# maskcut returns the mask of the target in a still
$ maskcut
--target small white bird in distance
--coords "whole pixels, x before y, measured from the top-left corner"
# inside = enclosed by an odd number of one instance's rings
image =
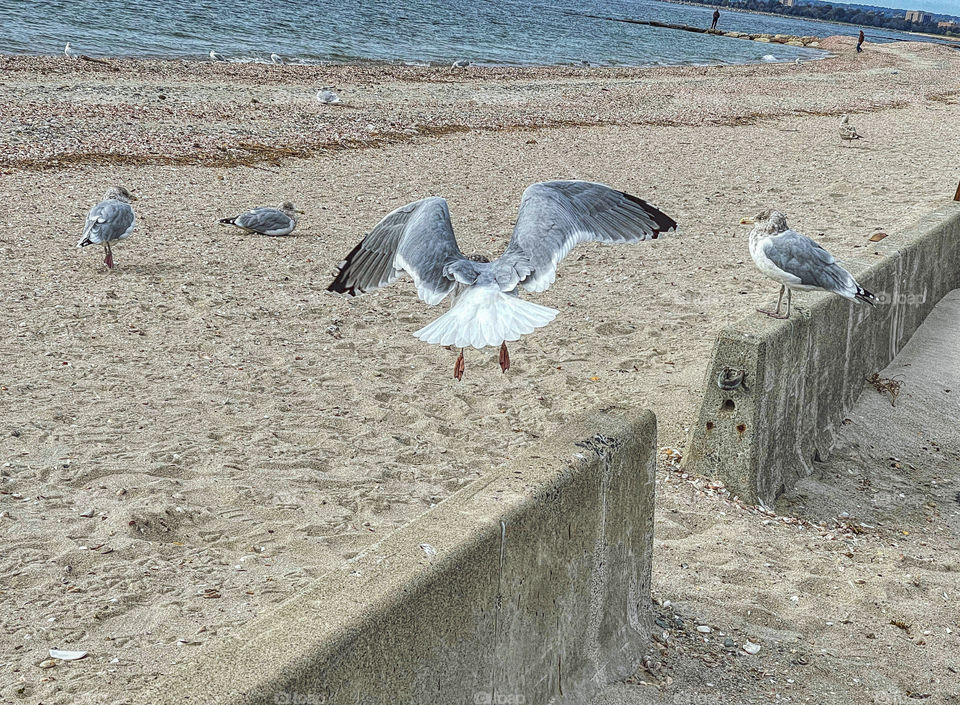
[[[471,63],[469,60],[461,59],[462,60],[457,60],[452,63],[451,68],[465,68],[471,65]]]
[[[138,200],[121,186],[112,186],[106,193],[103,200],[92,208],[87,215],[82,236],[76,247],[81,248],[95,244],[103,244],[105,252],[105,263],[110,270],[114,265],[112,255],[111,243],[128,238],[132,233],[135,223],[135,215],[129,202]]]
[[[799,66],[802,65],[802,62],[800,58],[799,57],[795,59],[795,64]]]
[[[594,241],[605,243],[632,244],[654,239],[676,228],[676,221],[639,198],[598,183],[579,181],[552,181],[530,185],[523,195],[512,236],[502,256],[492,261],[480,255],[465,255],[457,244],[446,200],[432,196],[401,207],[388,214],[343,260],[328,291],[355,297],[387,285],[406,273],[413,279],[420,299],[432,307],[452,293],[451,309],[413,334],[426,343],[460,348],[453,375],[461,381],[465,368],[463,348],[500,347],[499,364],[504,373],[511,367],[506,344],[550,323],[559,311],[518,297],[519,286],[531,292],[543,292],[554,283],[559,262],[579,243]],[[607,275],[602,269],[594,275],[599,286]]]
[[[842,116],[839,127],[839,134],[841,141],[852,141],[864,138],[858,133],[856,128],[849,121],[849,116],[845,114]]]
[[[756,265],[761,272],[781,285],[776,311],[756,309],[772,318],[787,319],[790,315],[792,290],[805,291],[820,290],[832,292],[852,301],[873,305],[877,300],[874,294],[860,287],[853,276],[839,264],[831,254],[812,239],[789,228],[784,214],[775,210],[767,210],[753,218],[742,219],[741,224],[754,224],[749,240],[750,253]],[[779,313],[785,289],[787,293],[787,307],[786,316]]]
[[[330,86],[319,89],[316,95],[317,101],[322,104],[338,104],[342,102],[338,94],[334,92],[334,86]]]
[[[67,42],[64,49],[64,55],[69,58],[74,58],[77,56],[71,48],[70,43],[71,42]]]
[[[209,51],[209,58],[213,61],[226,61],[226,59],[220,54],[213,50]]]
[[[285,63],[282,57],[275,53],[270,54],[270,59],[273,64],[279,64],[281,65]]]
[[[285,201],[276,208],[268,207],[260,207],[252,209],[233,218],[220,219],[219,223],[227,225],[234,225],[249,233],[254,233],[269,236],[282,236],[289,235],[296,227],[298,220],[298,215],[302,215],[304,211],[296,209],[291,201]]]

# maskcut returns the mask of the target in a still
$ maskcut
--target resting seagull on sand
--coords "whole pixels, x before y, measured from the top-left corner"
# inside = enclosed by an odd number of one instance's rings
[[[95,244],[103,244],[105,252],[105,262],[108,268],[113,269],[111,242],[125,239],[131,235],[135,224],[135,215],[129,202],[138,200],[123,187],[113,186],[106,193],[103,200],[89,211],[82,236],[76,247],[81,248]]]
[[[840,122],[839,129],[839,134],[841,141],[851,141],[864,138],[859,134],[854,126],[849,121],[849,115],[843,115]]]
[[[282,57],[275,53],[270,54],[270,59],[273,64],[277,64],[281,65],[285,63]]]
[[[298,220],[298,215],[305,213],[301,210],[296,209],[293,203],[289,201],[285,201],[276,208],[268,207],[260,207],[252,209],[233,218],[221,219],[219,223],[227,225],[234,225],[250,233],[255,233],[267,236],[282,236],[289,235],[296,227]]]
[[[328,291],[356,296],[393,282],[404,272],[413,278],[421,301],[435,306],[453,291],[451,310],[413,334],[424,342],[461,348],[453,373],[460,380],[464,370],[463,347],[500,346],[500,367],[505,372],[510,365],[506,344],[551,322],[559,311],[518,298],[518,286],[537,293],[546,290],[555,281],[557,264],[578,242],[633,243],[654,239],[676,227],[675,221],[643,200],[601,184],[579,181],[552,181],[532,185],[524,191],[511,241],[501,257],[491,262],[480,256],[464,256],[456,243],[447,203],[442,197],[430,197],[404,206],[387,215],[346,257]]]
[[[789,228],[784,214],[774,210],[768,210],[751,219],[744,219],[743,224],[754,224],[749,243],[751,255],[761,272],[781,284],[776,312],[758,309],[758,311],[774,318],[787,319],[790,315],[792,290],[804,291],[821,290],[832,292],[850,300],[872,305],[877,300],[875,296],[858,285],[853,276],[836,262],[834,257],[812,239]],[[779,314],[785,288],[787,292],[787,315]]]
[[[209,58],[213,61],[227,61],[224,57],[212,49],[209,53]]]

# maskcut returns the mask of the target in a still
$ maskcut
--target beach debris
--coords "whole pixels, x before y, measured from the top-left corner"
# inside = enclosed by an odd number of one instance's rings
[[[888,234],[882,231],[877,231],[870,236],[869,241],[872,242],[877,242],[881,241],[886,238]]]
[[[863,136],[859,134],[854,125],[850,123],[848,115],[844,114],[841,118],[839,128],[839,135],[842,143],[856,140],[863,139]]]
[[[521,299],[517,293],[520,286],[531,292],[543,292],[555,282],[557,264],[578,243],[590,241],[631,244],[654,239],[676,228],[676,221],[639,198],[598,183],[560,180],[533,184],[524,191],[511,240],[502,255],[492,262],[482,255],[463,255],[457,243],[445,198],[429,197],[403,206],[388,214],[342,261],[328,291],[356,297],[395,281],[404,271],[412,276],[422,301],[435,306],[453,291],[454,304],[447,312],[413,334],[426,343],[461,348],[454,366],[454,378],[461,381],[464,370],[463,348],[499,347],[499,366],[504,373],[511,367],[506,341],[514,341],[550,323],[559,311]]]
[[[208,55],[211,61],[216,61],[223,62],[227,60],[220,54],[213,50],[211,50]]]
[[[55,660],[49,658],[44,660],[37,664],[38,668],[47,669],[55,667],[57,664]]]
[[[776,56],[768,54],[762,56],[762,61],[767,62],[776,62],[777,60]]]
[[[891,398],[891,406],[895,407],[897,397],[901,390],[903,383],[897,380],[881,377],[879,373],[875,373],[866,379],[880,394],[889,393]]]
[[[317,101],[322,104],[341,104],[342,102],[340,97],[334,90],[334,86],[328,86],[318,90],[316,97]]]
[[[792,291],[795,287],[799,291],[819,290],[833,292],[851,301],[873,305],[877,299],[875,295],[859,286],[853,276],[836,262],[833,256],[812,239],[789,228],[785,215],[775,210],[767,210],[752,219],[755,225],[749,236],[750,253],[756,265],[762,273],[781,284],[777,307],[775,311],[756,309],[761,313],[777,319],[786,319],[790,318]],[[784,292],[787,291],[787,309],[785,315],[779,314]]]
[[[419,546],[431,561],[437,554],[437,550],[430,544],[426,543],[420,543]]]
[[[296,227],[298,220],[298,215],[303,215],[304,211],[297,209],[291,201],[285,201],[275,208],[263,206],[251,209],[235,217],[222,219],[217,222],[226,225],[234,225],[246,232],[270,236],[282,236],[289,235]]]
[[[81,248],[94,244],[102,244],[105,252],[104,261],[109,269],[114,268],[111,243],[128,238],[132,233],[135,223],[135,216],[130,203],[136,200],[123,186],[112,186],[106,192],[102,201],[93,207],[88,213],[81,238],[75,247]]]
[[[762,647],[758,644],[748,641],[747,640],[742,647],[745,652],[751,655],[756,655],[760,651]]]
[[[67,661],[72,661],[82,659],[88,655],[88,651],[75,651],[69,650],[49,649],[49,655],[51,659],[57,659]]]
[[[696,627],[696,631],[704,634],[708,634],[712,632],[712,627],[705,625],[700,625]]]

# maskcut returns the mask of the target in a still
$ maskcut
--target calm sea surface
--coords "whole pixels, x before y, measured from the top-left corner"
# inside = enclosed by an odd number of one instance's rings
[[[594,19],[584,15],[651,20],[708,27],[712,10],[651,0],[556,0],[549,2],[506,0],[392,0],[380,1],[270,0],[170,0],[159,2],[124,0],[0,0],[0,54],[60,54],[66,41],[80,53],[96,56],[205,59],[212,48],[231,61],[266,61],[273,52],[291,61],[305,63],[375,61],[440,64],[465,59],[475,63],[518,65],[540,64],[647,65],[710,64],[781,61],[822,56],[822,52]],[[856,27],[745,13],[722,12],[720,29],[803,35],[856,34]],[[917,37],[896,32],[866,28],[868,41],[894,41]]]

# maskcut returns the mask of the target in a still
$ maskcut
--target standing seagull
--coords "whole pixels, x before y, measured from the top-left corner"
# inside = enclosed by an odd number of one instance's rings
[[[841,141],[851,141],[864,138],[859,134],[854,126],[849,121],[849,116],[845,114],[842,116],[839,127],[839,134]]]
[[[76,58],[76,55],[72,49],[71,50],[70,42],[67,42],[64,49],[64,55],[69,58]]]
[[[749,241],[751,256],[762,273],[781,284],[776,312],[758,309],[758,311],[774,318],[787,319],[790,315],[792,290],[804,291],[821,290],[832,292],[850,300],[872,305],[877,300],[875,296],[858,285],[853,276],[836,262],[833,256],[812,239],[789,228],[784,214],[774,210],[768,210],[751,219],[744,219],[743,224],[754,224]],[[786,315],[779,314],[785,288],[788,298]]]
[[[356,296],[389,284],[405,272],[413,278],[421,301],[435,306],[453,291],[451,310],[413,334],[424,342],[461,348],[453,373],[460,381],[464,370],[463,347],[500,346],[500,368],[505,372],[510,365],[506,342],[516,340],[551,322],[559,311],[518,298],[518,285],[531,292],[543,292],[555,281],[557,264],[579,242],[634,243],[653,239],[676,228],[675,221],[643,200],[601,184],[582,181],[552,181],[532,185],[524,191],[512,237],[502,256],[490,263],[480,256],[465,256],[456,243],[447,203],[442,197],[430,197],[404,206],[387,215],[343,260],[328,291]]]
[[[267,236],[282,236],[289,235],[296,227],[298,220],[298,215],[304,212],[295,208],[292,202],[285,201],[276,208],[266,207],[260,207],[252,209],[233,218],[221,219],[219,223],[229,225],[234,225],[250,233],[255,233]]]
[[[337,104],[341,103],[341,98],[333,91],[334,87],[332,86],[322,88],[316,93],[316,100],[322,104]]]
[[[113,186],[104,194],[104,199],[89,211],[82,236],[77,245],[78,249],[93,244],[103,244],[105,252],[105,263],[109,269],[113,269],[111,242],[128,238],[132,233],[135,223],[135,215],[129,202],[138,200],[121,186]]]

